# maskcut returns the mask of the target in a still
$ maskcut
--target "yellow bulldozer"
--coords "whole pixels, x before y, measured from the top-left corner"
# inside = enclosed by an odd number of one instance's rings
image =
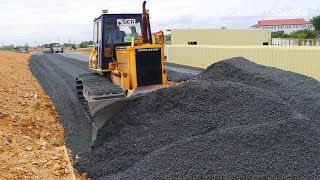
[[[93,38],[94,46],[89,61],[89,68],[97,73],[84,74],[77,77],[77,92],[84,111],[93,124],[93,130],[92,141],[96,140],[98,131],[112,116],[120,111],[130,102],[140,97],[149,92],[162,88],[174,85],[174,83],[167,83],[167,73],[164,64],[164,37],[163,32],[151,33],[149,14],[146,8],[146,3],[144,0],[141,14],[108,14],[107,10],[103,10],[102,15],[94,20]]]

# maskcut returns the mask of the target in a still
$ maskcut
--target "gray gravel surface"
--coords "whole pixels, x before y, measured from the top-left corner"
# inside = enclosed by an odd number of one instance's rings
[[[91,161],[90,157],[85,155],[90,152],[91,140],[92,126],[91,124],[83,112],[78,102],[76,88],[76,77],[80,75],[85,76],[88,74],[92,74],[93,72],[89,70],[87,62],[81,61],[77,58],[74,59],[72,55],[67,53],[61,54],[47,54],[39,53],[32,56],[29,60],[29,67],[31,71],[40,83],[45,92],[47,93],[55,105],[60,117],[61,122],[65,130],[65,134],[67,145],[72,151],[73,158],[77,155],[81,157],[82,160],[87,161]],[[182,77],[179,73],[173,73],[175,72],[167,74],[170,78],[177,79],[175,76]],[[101,91],[97,88],[94,95],[102,95],[106,91]],[[100,78],[96,81],[107,83],[101,79],[101,76],[97,75]],[[116,91],[112,93],[117,93],[120,91]]]
[[[233,58],[212,65],[204,72],[192,80],[182,85],[160,90],[150,93],[129,105],[121,112],[112,118],[99,133],[99,140],[103,143],[94,147],[91,153],[83,153],[84,158],[77,162],[76,167],[81,171],[88,171],[91,177],[98,179],[320,179],[320,173],[320,123],[320,85],[319,81],[294,73],[258,65],[241,58]]]
[[[218,81],[230,81],[242,83],[249,86],[257,87],[264,90],[278,95],[281,99],[285,101],[302,114],[310,118],[318,117],[315,119],[319,120],[320,111],[319,99],[320,89],[319,81],[309,77],[291,72],[279,70],[279,69],[258,65],[243,58],[234,58],[229,60],[218,63],[211,66],[204,72],[199,75],[198,79],[202,80],[206,80],[208,79]]]
[[[34,55],[29,58],[29,67],[31,71],[40,83],[47,95],[49,95],[55,106],[59,114],[61,122],[65,130],[65,134],[67,145],[72,151],[72,155],[75,156],[90,150],[91,138],[91,125],[82,110],[78,102],[76,95],[76,90],[75,77],[80,73],[89,73],[90,71],[86,70],[87,63],[63,57],[57,54],[44,54],[40,55]]]

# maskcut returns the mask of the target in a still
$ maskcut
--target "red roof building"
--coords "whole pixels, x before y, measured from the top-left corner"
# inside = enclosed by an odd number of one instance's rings
[[[302,19],[289,19],[269,20],[260,20],[258,23],[258,24],[252,26],[252,29],[256,29],[271,30],[272,32],[276,32],[282,34],[289,34],[295,31],[306,29],[314,30],[314,27],[312,22],[306,20],[301,18]]]

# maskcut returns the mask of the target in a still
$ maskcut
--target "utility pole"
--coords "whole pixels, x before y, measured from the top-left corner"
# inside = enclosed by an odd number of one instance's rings
[[[4,46],[2,41],[2,49],[4,52]]]

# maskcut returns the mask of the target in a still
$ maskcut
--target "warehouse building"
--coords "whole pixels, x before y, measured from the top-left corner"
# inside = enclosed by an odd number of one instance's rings
[[[269,30],[276,33],[281,34],[289,34],[295,31],[302,30],[306,29],[313,30],[315,29],[312,22],[306,20],[301,18],[302,19],[289,19],[269,20],[262,20],[258,22],[258,24],[252,26],[251,29],[265,30]]]

